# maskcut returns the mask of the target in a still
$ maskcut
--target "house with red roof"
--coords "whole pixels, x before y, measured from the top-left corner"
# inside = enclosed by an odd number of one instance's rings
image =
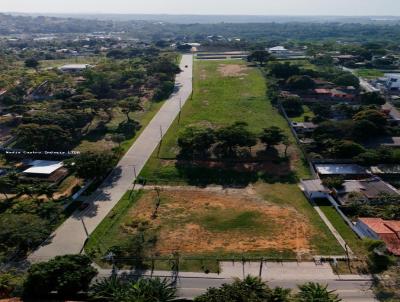
[[[400,256],[400,221],[385,220],[378,218],[359,218],[356,223],[356,227],[365,237],[370,238],[377,240],[382,240],[386,245],[388,251],[397,256]]]

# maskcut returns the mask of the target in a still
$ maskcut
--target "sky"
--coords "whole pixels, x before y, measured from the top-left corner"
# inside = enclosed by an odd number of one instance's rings
[[[228,15],[232,14],[247,15],[348,15],[352,16],[369,15],[400,15],[400,0],[0,0],[0,12],[20,12],[43,13],[110,13],[127,14],[131,13],[136,14],[142,13],[149,14],[224,14]]]

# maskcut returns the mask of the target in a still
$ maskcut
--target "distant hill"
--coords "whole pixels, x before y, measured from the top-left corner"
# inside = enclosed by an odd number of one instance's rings
[[[346,23],[375,24],[381,24],[400,23],[400,17],[390,16],[377,17],[369,16],[362,17],[332,16],[285,16],[241,15],[181,15],[159,14],[44,14],[48,16],[66,18],[72,18],[113,21],[128,21],[137,20],[185,24],[202,23],[200,24],[231,23],[269,23],[274,22],[279,23],[300,22],[323,23],[333,23],[331,22]],[[31,16],[38,16],[42,14],[31,14]],[[19,13],[11,13],[17,15],[22,15]]]

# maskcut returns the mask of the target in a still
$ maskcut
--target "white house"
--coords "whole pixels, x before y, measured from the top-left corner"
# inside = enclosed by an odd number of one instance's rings
[[[288,52],[288,50],[283,46],[276,46],[274,47],[265,49],[270,53],[273,54],[284,54]]]
[[[70,73],[78,73],[84,71],[90,67],[92,66],[88,64],[69,64],[67,65],[66,65],[59,67],[59,69],[61,72]]]
[[[326,198],[330,195],[330,190],[325,187],[322,183],[320,179],[314,179],[312,180],[302,180],[300,186],[302,190],[308,198],[312,200],[313,199]]]

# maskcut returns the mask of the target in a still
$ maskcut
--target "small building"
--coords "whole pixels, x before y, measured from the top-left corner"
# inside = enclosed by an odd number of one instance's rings
[[[388,121],[391,125],[396,126],[396,125],[399,126],[400,124],[400,112],[392,105],[393,104],[387,103],[382,106],[382,110],[386,113],[388,117]]]
[[[291,122],[292,126],[298,134],[308,134],[313,133],[316,128],[319,126],[311,122]]]
[[[397,256],[400,256],[400,221],[385,220],[378,218],[359,218],[357,221],[355,226],[359,231],[365,237],[377,240],[381,240],[385,243],[387,248],[389,252]]]
[[[318,174],[322,177],[330,177],[339,176],[348,177],[350,176],[354,178],[355,177],[364,177],[369,175],[367,169],[363,167],[356,164],[315,164],[315,168]]]
[[[399,91],[400,89],[400,74],[387,74],[385,75],[386,79],[386,88],[391,91]]]
[[[88,64],[70,64],[59,67],[59,69],[60,71],[66,73],[79,73],[84,71],[88,69],[88,68],[92,66]]]
[[[63,163],[58,161],[37,160],[33,160],[26,164],[26,169],[22,173],[26,176],[31,178],[35,178],[40,180],[54,182],[58,182],[62,180],[68,173],[67,169],[63,168]]]
[[[370,170],[371,174],[377,175],[383,177],[396,177],[400,176],[400,165],[396,164],[380,164],[382,165],[371,166],[369,170]]]
[[[330,194],[330,190],[325,187],[320,179],[314,179],[310,180],[302,180],[300,186],[304,193],[308,198],[312,200],[313,199],[327,198]]]
[[[351,198],[353,198],[354,194],[357,194],[357,199],[362,202],[373,204],[374,202],[378,202],[380,198],[384,195],[398,197],[400,202],[400,193],[393,187],[376,176],[372,178],[363,180],[348,180],[344,182],[341,189],[335,189],[336,196],[339,201],[343,206],[349,203]]]
[[[283,46],[277,46],[270,48],[266,49],[269,53],[274,54],[279,54],[277,55],[286,54],[289,50],[287,49]]]

